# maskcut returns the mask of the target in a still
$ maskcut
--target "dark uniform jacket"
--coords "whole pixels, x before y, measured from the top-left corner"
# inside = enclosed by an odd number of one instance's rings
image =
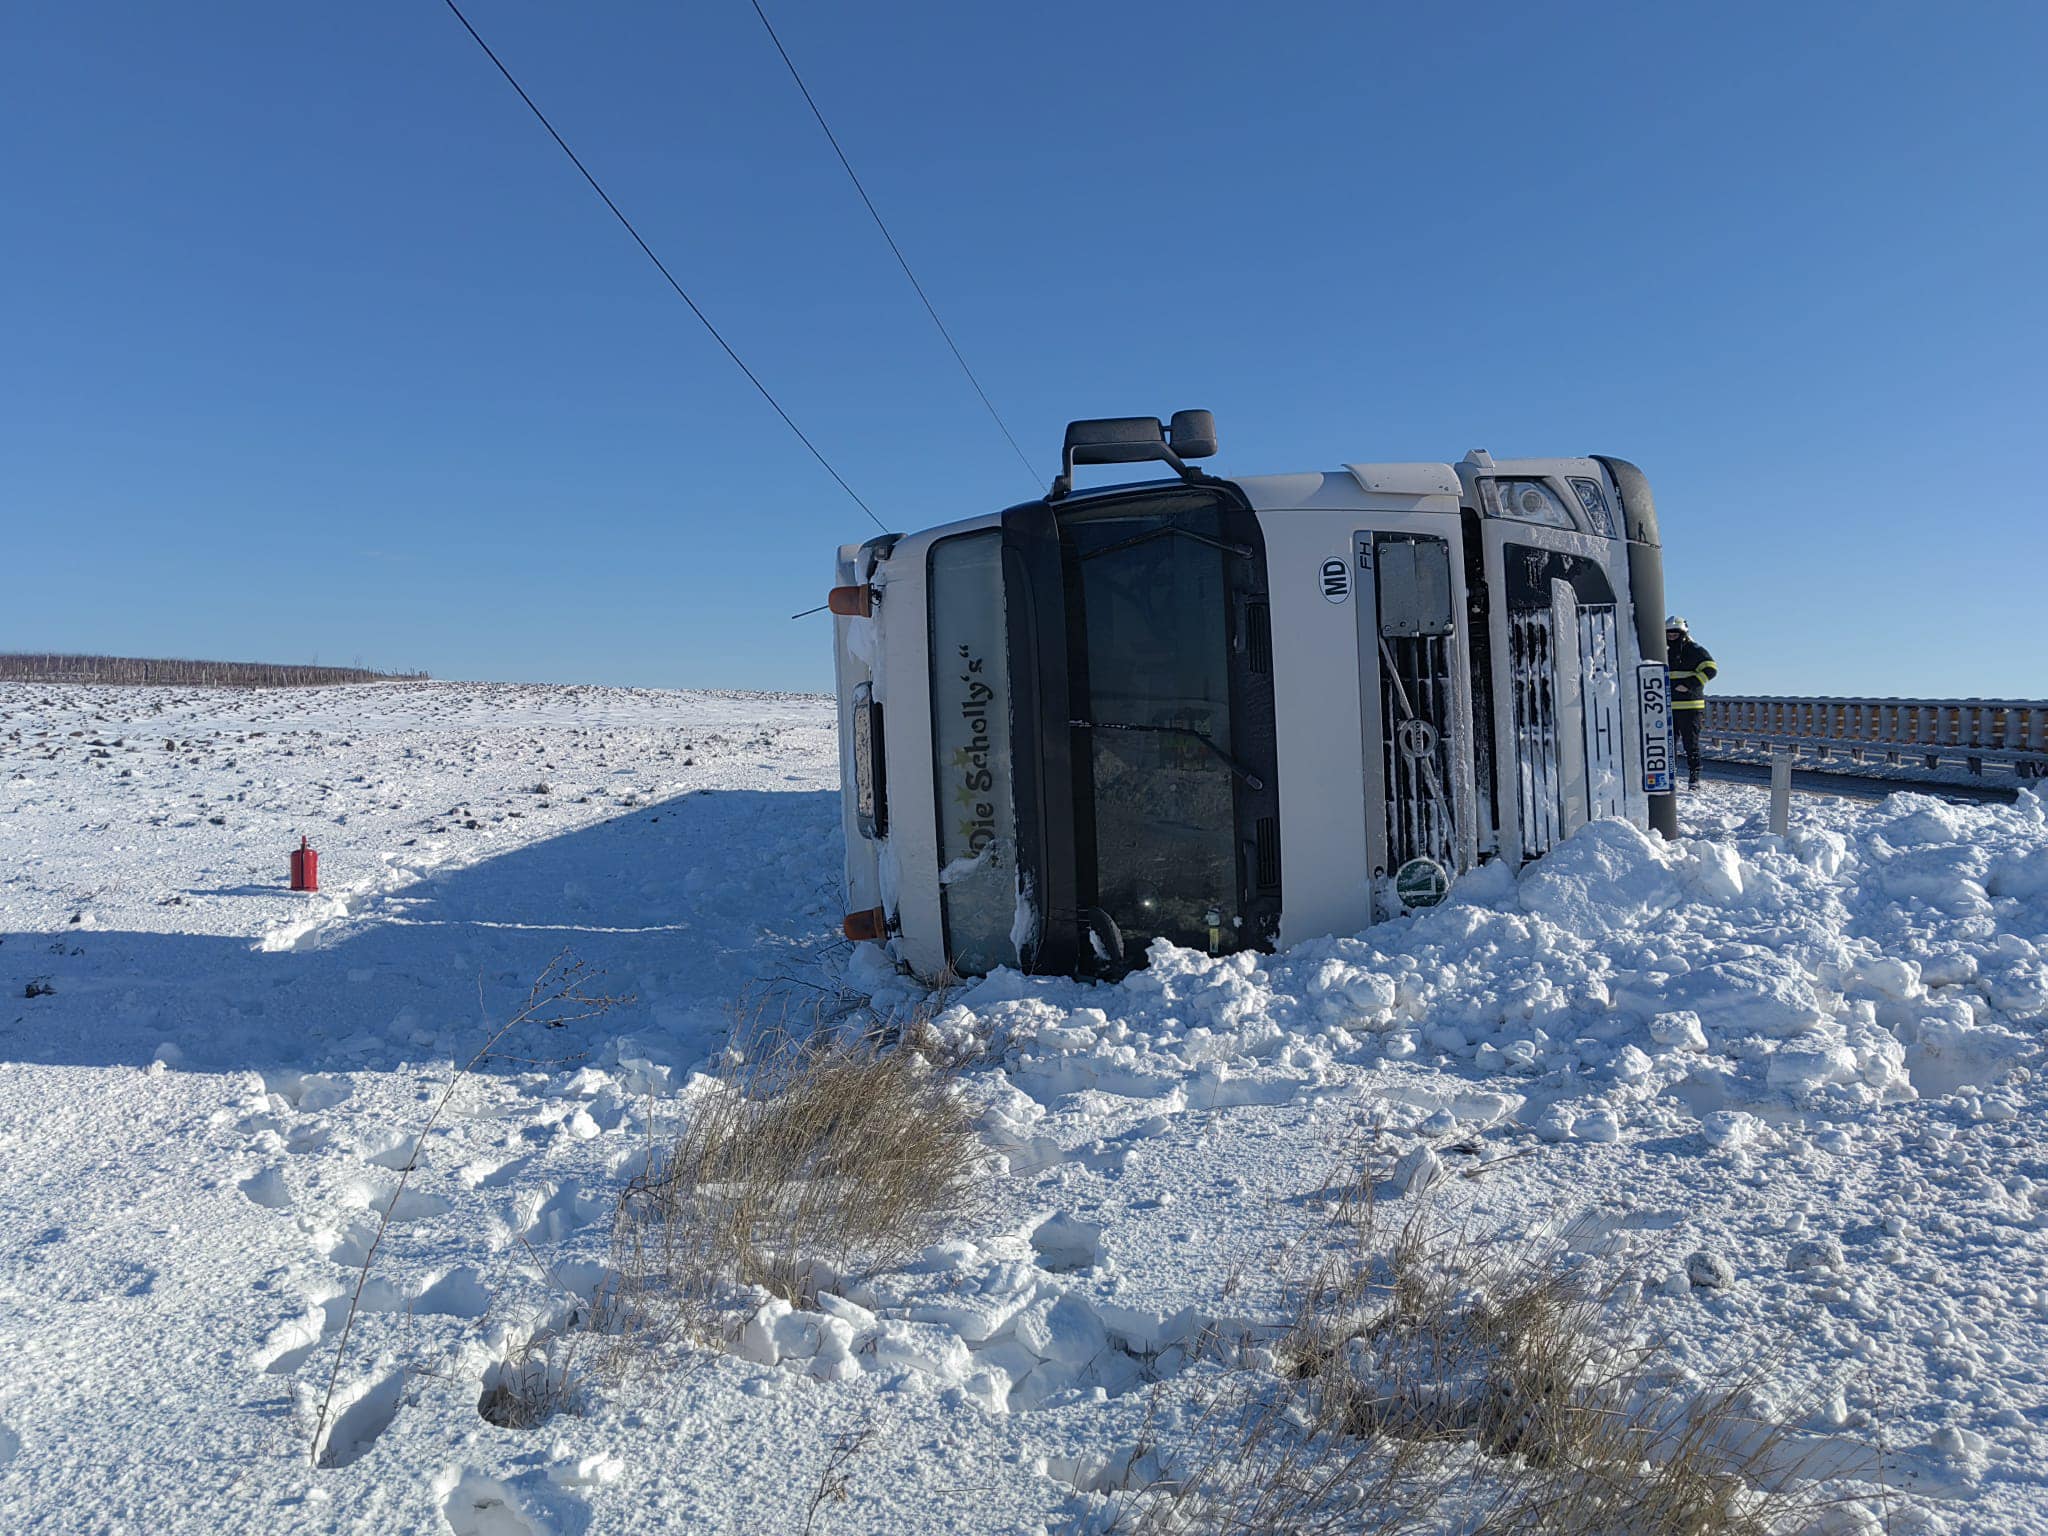
[[[1705,710],[1704,686],[1717,672],[1717,665],[1707,650],[1688,635],[1681,638],[1677,645],[1669,649],[1668,660],[1672,689],[1672,707],[1676,710]]]

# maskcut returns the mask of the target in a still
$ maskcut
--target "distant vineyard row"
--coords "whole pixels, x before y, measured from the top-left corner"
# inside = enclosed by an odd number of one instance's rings
[[[349,667],[47,654],[0,654],[0,681],[126,685],[266,687],[298,687],[395,680],[424,680],[429,676],[425,671],[392,673]]]

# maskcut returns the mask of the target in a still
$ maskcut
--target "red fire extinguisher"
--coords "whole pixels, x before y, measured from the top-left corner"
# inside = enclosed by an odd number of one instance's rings
[[[290,890],[318,892],[318,852],[311,849],[307,838],[302,836],[300,849],[290,852]]]

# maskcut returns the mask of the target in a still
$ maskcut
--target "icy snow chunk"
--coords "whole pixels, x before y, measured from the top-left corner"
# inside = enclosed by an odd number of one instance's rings
[[[1309,996],[1320,1000],[1325,1014],[1334,1017],[1363,1016],[1368,1025],[1382,1023],[1391,1017],[1397,993],[1393,979],[1379,972],[1364,969],[1341,960],[1331,959],[1323,962],[1310,977],[1306,989]]]
[[[2036,959],[2009,961],[2000,968],[1986,970],[1978,979],[1979,989],[1993,1006],[2005,1012],[2022,1018],[2048,1011],[2048,967]],[[2003,940],[2016,938],[2009,934],[2001,936]]]
[[[970,1375],[960,1390],[963,1398],[969,1403],[992,1415],[1008,1414],[1012,1381],[1007,1373],[996,1367],[985,1364]]]
[[[955,999],[959,1005],[979,1011],[1004,1003],[1021,1001],[1029,997],[1032,987],[1030,979],[1013,969],[1001,968],[970,984]]]
[[[1725,1037],[1746,1034],[1785,1039],[1820,1026],[1826,1018],[1810,979],[1792,962],[1777,955],[1760,953],[1706,964],[1672,980],[1666,994]]]
[[[1650,1075],[1654,1066],[1651,1058],[1634,1045],[1624,1045],[1609,1064],[1616,1077],[1626,1083],[1638,1082]]]
[[[446,1528],[457,1536],[533,1536],[535,1526],[527,1517],[518,1496],[506,1484],[481,1473],[450,1467],[437,1476],[433,1484]]]
[[[816,1332],[816,1350],[811,1358],[810,1373],[830,1379],[847,1379],[858,1373],[859,1367],[853,1356],[859,1337],[853,1327],[841,1318],[816,1313],[810,1321]]]
[[[1034,1305],[1019,1317],[1015,1331],[1016,1340],[1041,1359],[1078,1371],[1093,1363],[1109,1346],[1107,1328],[1083,1296],[1070,1292],[1051,1302]]]
[[[1798,858],[1826,878],[1832,879],[1838,875],[1848,859],[1848,841],[1842,834],[1831,829],[1806,827],[1793,830],[1789,840],[1790,848]]]
[[[974,1348],[974,1358],[978,1367],[1001,1370],[1013,1386],[1035,1370],[1040,1363],[1039,1357],[1021,1343],[1007,1335]]]
[[[1592,1142],[1609,1143],[1616,1141],[1619,1136],[1619,1126],[1615,1115],[1611,1110],[1599,1107],[1576,1120],[1573,1126],[1573,1134],[1578,1139]]]
[[[1702,1120],[1702,1132],[1709,1145],[1725,1151],[1739,1150],[1751,1144],[1762,1130],[1762,1123],[1752,1114],[1735,1110],[1722,1110],[1707,1114]]]
[[[866,1347],[871,1352],[876,1370],[910,1369],[952,1385],[963,1384],[973,1372],[972,1357],[965,1343],[953,1331],[933,1325],[890,1319],[879,1323]]]
[[[1830,1044],[1817,1049],[1785,1049],[1773,1053],[1768,1061],[1767,1078],[1770,1087],[1796,1095],[1812,1094],[1827,1086],[1855,1082],[1861,1075],[1861,1065],[1854,1051],[1842,1044]]]
[[[1915,849],[1875,859],[1864,880],[1867,888],[1900,904],[1920,903],[1955,916],[1989,912],[1990,902],[1981,880],[1988,862],[1980,849],[1952,844]]]
[[[870,1309],[844,1297],[833,1293],[821,1293],[818,1297],[818,1307],[821,1312],[845,1322],[856,1332],[863,1332],[874,1328],[877,1323],[876,1314]]]
[[[1449,1107],[1462,1126],[1483,1128],[1497,1124],[1518,1112],[1527,1100],[1521,1094],[1472,1089],[1458,1092]]]
[[[818,1312],[784,1309],[772,1319],[769,1330],[779,1363],[810,1362],[823,1353],[842,1355],[846,1352],[844,1346],[851,1343],[851,1329],[841,1321]]]
[[[1735,1277],[1733,1267],[1726,1258],[1716,1252],[1702,1249],[1689,1254],[1685,1262],[1685,1277],[1695,1289],[1726,1289],[1734,1285]]]
[[[1515,871],[1504,861],[1497,860],[1468,871],[1456,879],[1446,905],[1466,904],[1487,908],[1497,908],[1512,901],[1516,882]],[[1432,919],[1445,911],[1445,906],[1430,910],[1424,917]]]
[[[1536,1071],[1540,1050],[1537,1040],[1527,1037],[1516,1037],[1510,1039],[1498,1048],[1498,1056],[1502,1070],[1519,1073],[1528,1073]]]
[[[1402,1194],[1423,1192],[1439,1181],[1444,1175],[1444,1165],[1432,1147],[1425,1143],[1419,1143],[1400,1158],[1395,1165],[1389,1181],[1396,1193]]]
[[[1561,1104],[1554,1104],[1543,1111],[1533,1128],[1538,1136],[1546,1141],[1561,1142],[1571,1138],[1577,1120],[1572,1112]]]
[[[1803,1239],[1793,1244],[1788,1255],[1788,1266],[1795,1270],[1841,1272],[1845,1266],[1845,1256],[1842,1244],[1833,1235],[1819,1238]]]
[[[1921,967],[1917,962],[1897,957],[1884,956],[1859,962],[1855,968],[1855,976],[1865,988],[1887,998],[1904,1001],[1919,995],[1922,990]]]
[[[1986,891],[1993,897],[2031,900],[2048,897],[2048,846],[2041,846],[2022,852],[2005,854],[1993,861],[1985,882]]]
[[[982,1128],[1014,1137],[1022,1137],[1045,1116],[1044,1107],[998,1074],[999,1085],[979,1117]]]
[[[548,1470],[549,1480],[561,1488],[603,1487],[617,1481],[626,1468],[623,1458],[601,1451],[577,1456],[565,1446]]]
[[[584,1066],[572,1074],[568,1074],[549,1090],[555,1096],[587,1099],[596,1097],[601,1091],[610,1085],[610,1078],[608,1074],[594,1067]]]
[[[1013,1411],[1035,1411],[1059,1395],[1070,1392],[1075,1388],[1079,1375],[1075,1368],[1052,1362],[1044,1362],[1016,1381],[1009,1403]]]
[[[1456,1024],[1445,1023],[1433,1026],[1424,1031],[1424,1038],[1430,1046],[1446,1054],[1459,1056],[1470,1048],[1470,1042],[1464,1030]]]
[[[671,1068],[664,1064],[658,1064],[643,1058],[621,1058],[618,1063],[618,1082],[622,1090],[636,1098],[667,1097],[671,1091]]]
[[[1895,847],[1958,842],[1966,839],[1966,835],[1961,810],[1933,797],[1914,793],[1901,793],[1890,796],[1883,809],[1900,813],[1879,827],[1878,834]]]
[[[1033,1292],[1027,1291],[1004,1294],[977,1294],[947,1293],[917,1298],[904,1308],[908,1320],[935,1324],[957,1334],[970,1345],[976,1345],[1000,1333],[1030,1300]]]
[[[734,1352],[742,1358],[764,1365],[775,1365],[780,1357],[777,1339],[777,1326],[792,1314],[793,1308],[789,1302],[779,1297],[771,1297],[754,1312],[741,1327],[734,1342]]]
[[[263,1075],[268,1093],[280,1095],[293,1107],[303,1113],[312,1114],[336,1107],[350,1097],[351,1087],[347,1080],[337,1075],[321,1074],[301,1074],[294,1071],[284,1070]]]
[[[1921,1095],[1938,1096],[1981,1088],[2007,1074],[2029,1048],[2029,1037],[1996,1025],[1979,1025],[1971,1008],[1959,1001],[1949,1001],[1929,1007],[1899,1029],[1906,1043],[1903,1061],[1913,1086]]]
[[[1739,901],[1745,893],[1745,866],[1734,848],[1723,842],[1695,841],[1688,846],[1680,871],[1686,885],[1696,897],[1724,907]]]
[[[917,1258],[908,1268],[912,1272],[943,1274],[964,1270],[973,1266],[980,1259],[980,1250],[973,1242],[960,1239],[951,1239],[930,1245],[921,1251]]]

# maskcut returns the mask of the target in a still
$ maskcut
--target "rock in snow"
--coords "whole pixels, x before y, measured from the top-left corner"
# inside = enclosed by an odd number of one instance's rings
[[[1727,1259],[1718,1253],[1707,1250],[1697,1250],[1686,1256],[1685,1267],[1687,1279],[1693,1287],[1701,1289],[1726,1290],[1735,1284],[1735,1272]]]

